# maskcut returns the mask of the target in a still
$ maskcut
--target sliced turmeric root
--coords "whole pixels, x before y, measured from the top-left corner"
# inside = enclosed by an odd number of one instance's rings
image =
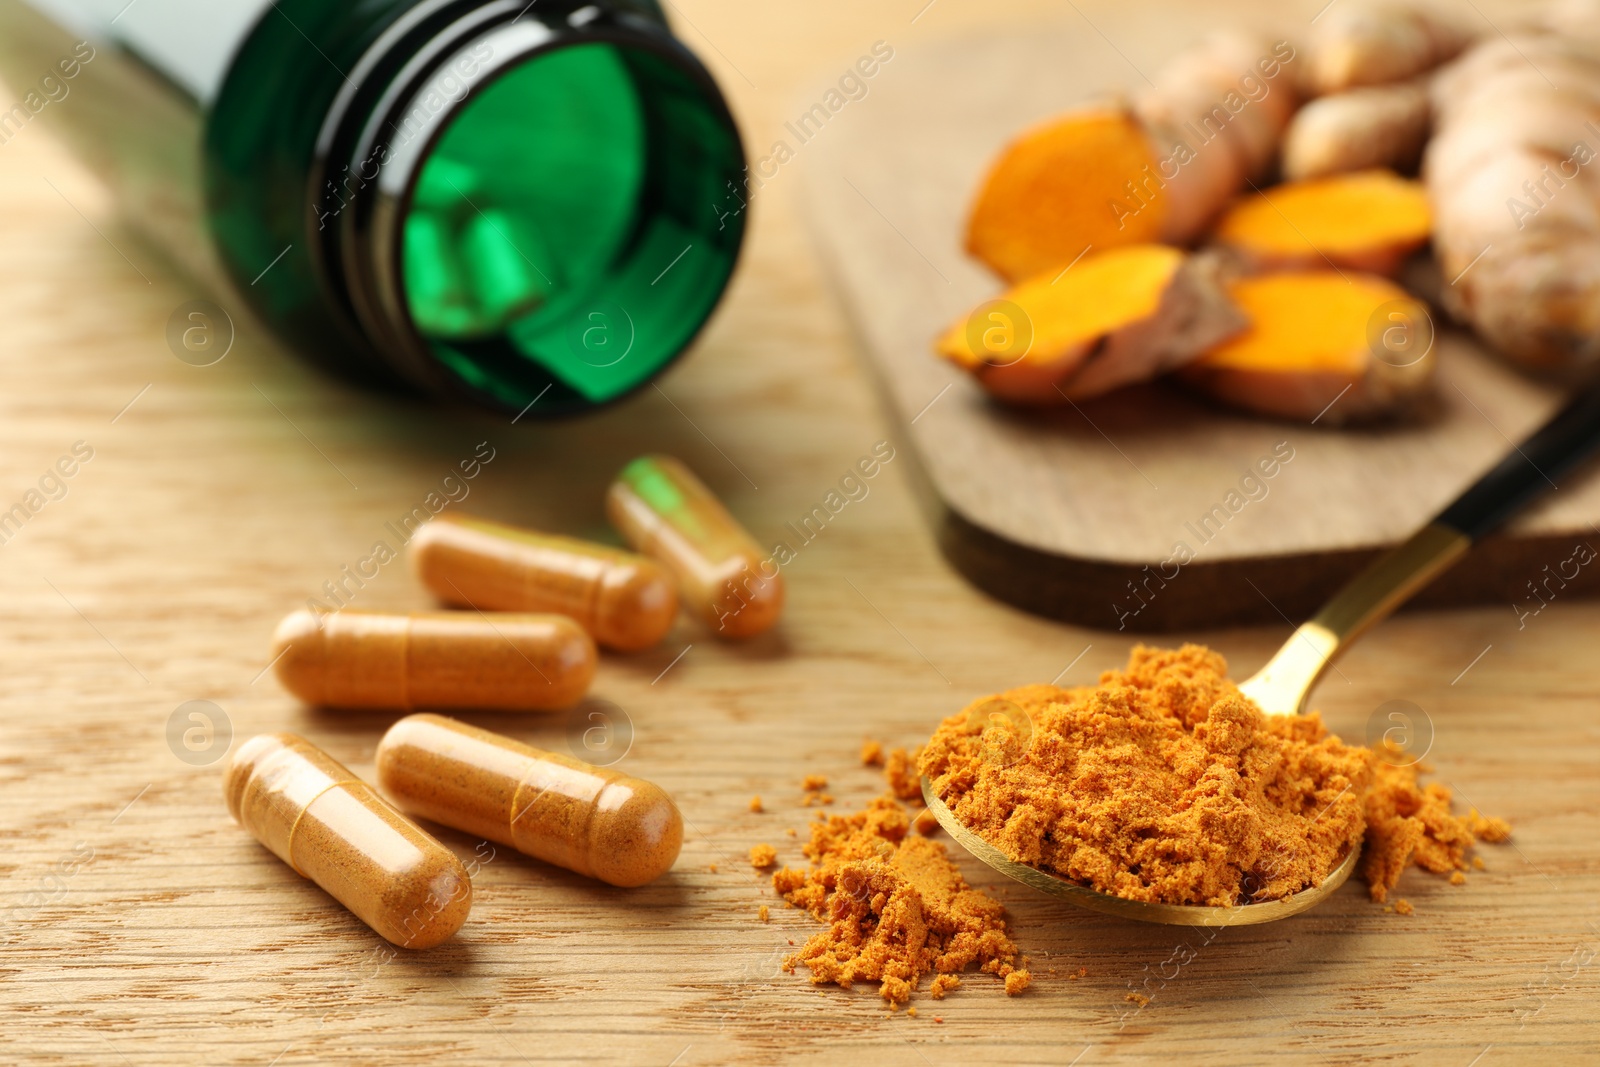
[[[1141,244],[1089,254],[1067,269],[1040,274],[974,310],[951,327],[936,343],[936,351],[974,375],[985,389],[1001,399],[1021,404],[1061,404],[1103,394],[1123,385],[1152,378],[1186,362],[1244,325],[1244,319],[1224,298],[1210,262],[1165,245]]]
[[[968,226],[967,251],[1012,282],[1064,266],[1088,250],[1157,240],[1166,208],[1163,192],[1151,181],[1144,207],[1135,208],[1124,185],[1147,173],[1157,163],[1154,147],[1139,120],[1123,107],[1102,107],[1075,112],[1021,134],[998,158],[979,192]]]
[[[1214,234],[1218,243],[1240,254],[1252,266],[1263,270],[1339,268],[1391,275],[1397,272],[1405,259],[1428,241],[1433,220],[1424,186],[1384,170],[1377,169],[1318,179],[1288,183],[1239,199],[1219,220]]]
[[[1250,328],[1211,349],[1180,372],[1183,379],[1210,396],[1249,411],[1290,419],[1333,424],[1371,419],[1402,411],[1429,391],[1435,365],[1433,324],[1425,306],[1389,280],[1370,275],[1305,270],[1241,278],[1228,285],[1228,295],[1250,320]]]
[[[966,249],[1011,283],[1064,266],[1086,252],[1160,240],[1184,245],[1201,234],[1234,195],[1269,165],[1295,104],[1288,66],[1270,43],[1246,35],[1224,34],[1208,39],[1176,58],[1132,107],[1119,103],[1085,107],[1026,131],[1001,152],[981,185],[968,224]]]

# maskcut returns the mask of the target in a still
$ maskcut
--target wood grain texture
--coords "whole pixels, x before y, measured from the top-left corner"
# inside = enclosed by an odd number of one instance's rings
[[[856,120],[817,136],[805,178],[817,238],[900,432],[911,445],[928,511],[950,562],[979,586],[1008,602],[1067,621],[1150,632],[1219,623],[1256,623],[1307,615],[1373,557],[1423,524],[1555,410],[1561,390],[1519,374],[1440,318],[1438,403],[1415,424],[1352,431],[1239,416],[1163,383],[1047,411],[1019,409],[992,401],[974,381],[931,353],[932,338],[1005,286],[961,248],[973,193],[1001,147],[1023,128],[1077,104],[1138,88],[1176,46],[1201,36],[1216,20],[1202,7],[1174,5],[1163,35],[1140,35],[1135,13],[1096,22],[1104,37],[1073,23],[1007,27],[907,53]],[[1526,577],[1592,534],[1600,515],[1600,479],[1592,469],[1572,478],[1429,589],[1421,604],[1497,603],[1526,594]],[[1241,488],[1241,478],[1273,454],[1293,456],[1275,476]],[[1572,593],[1600,590],[1600,580],[1584,574]]]
[[[1488,870],[1455,887],[1410,873],[1399,890],[1418,913],[1409,919],[1383,913],[1355,885],[1304,918],[1206,935],[1112,922],[997,883],[964,857],[963,870],[1008,904],[1039,979],[1021,999],[976,975],[946,1001],[888,1019],[873,991],[815,990],[777,961],[816,926],[774,897],[743,859],[765,840],[798,863],[800,777],[827,774],[840,809],[862,803],[880,789],[854,761],[863,734],[904,745],[974,697],[1029,680],[1085,682],[1124,661],[1128,636],[1049,623],[986,598],[950,570],[915,508],[905,446],[880,412],[799,222],[797,177],[810,155],[786,165],[756,205],[750,253],[730,297],[697,352],[638,400],[589,421],[516,426],[349,392],[296,362],[240,315],[236,348],[216,367],[178,362],[162,332],[174,308],[202,293],[116,224],[104,195],[51,140],[47,115],[0,149],[0,508],[20,498],[76,440],[95,455],[53,500],[0,548],[0,1060],[37,1065],[971,1063],[1426,1064],[1592,1063],[1600,1054],[1599,607],[1559,598],[1520,629],[1510,603],[1384,623],[1344,661],[1317,695],[1330,724],[1347,737],[1361,737],[1375,708],[1391,698],[1415,701],[1435,727],[1432,759],[1442,779],[1516,827],[1514,845],[1486,850]],[[302,708],[263,673],[271,630],[414,506],[485,439],[497,450],[460,507],[472,512],[584,536],[606,537],[600,495],[613,472],[637,453],[658,449],[680,455],[765,542],[800,519],[878,439],[901,452],[786,568],[791,601],[783,624],[757,643],[724,646],[684,617],[661,647],[635,656],[604,655],[595,702],[574,718],[472,716],[480,724],[562,752],[592,710],[625,709],[633,746],[618,766],[673,791],[690,826],[677,869],[638,891],[612,890],[502,850],[483,862],[476,840],[440,834],[463,859],[477,859],[476,908],[459,938],[430,953],[387,957],[384,942],[281,864],[230,821],[220,793],[220,764],[193,766],[175,757],[166,733],[175,708],[204,699],[227,712],[235,742],[263,730],[297,730],[371,780],[371,756],[390,717]],[[781,136],[782,123],[879,38],[907,59],[922,42],[975,30],[994,19],[1080,16],[1044,3],[1004,7],[940,1],[893,7],[826,2],[780,12],[722,0],[683,2],[679,24],[734,96],[753,145]],[[1177,27],[1150,5],[1085,4],[1076,32],[1139,58],[1179,43]],[[1288,625],[1189,631],[1252,671],[1288,633]],[[361,608],[416,610],[429,604],[398,561],[357,593]],[[841,134],[878,101],[863,100],[836,119]],[[1111,18],[1141,17],[1148,29],[1114,30]],[[764,797],[770,814],[750,814],[749,796]]]

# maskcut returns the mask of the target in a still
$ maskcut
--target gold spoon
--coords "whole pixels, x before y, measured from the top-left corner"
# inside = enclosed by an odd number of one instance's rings
[[[1358,638],[1463,556],[1474,542],[1499,525],[1600,447],[1600,385],[1584,391],[1424,527],[1359,573],[1310,620],[1301,625],[1263,668],[1238,687],[1268,715],[1293,716],[1303,713],[1309,695],[1325,670]],[[1353,848],[1319,884],[1282,898],[1226,907],[1145,902],[1122,898],[1012,860],[958,820],[924,775],[920,783],[927,807],[952,838],[985,864],[1025,885],[1092,910],[1140,921],[1197,926],[1251,925],[1285,918],[1316,906],[1344,883],[1356,866],[1360,848]]]

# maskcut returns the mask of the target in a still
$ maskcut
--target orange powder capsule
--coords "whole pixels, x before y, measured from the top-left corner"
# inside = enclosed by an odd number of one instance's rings
[[[453,853],[397,810],[332,757],[298,736],[285,733],[255,736],[235,751],[224,777],[224,792],[231,814],[248,831],[299,874],[315,882],[381,936],[401,948],[425,949],[454,936],[470,912],[473,890],[467,871]]]
[[[653,561],[627,551],[572,538],[535,532],[455,514],[424,523],[410,542],[411,561],[418,577],[442,602],[489,611],[552,612],[572,617],[602,645],[623,651],[636,651],[657,645],[673,624],[678,608],[677,592],[668,574]]]
[[[615,886],[632,887],[648,883],[670,869],[682,845],[682,818],[670,796],[658,786],[437,715],[421,714],[403,718],[388,730],[377,749],[376,764],[380,786],[405,812],[503,844],[526,854]]]
[[[684,601],[722,637],[749,638],[769,630],[777,621],[784,601],[784,584],[776,566],[700,480],[676,459],[660,455],[637,458],[623,469],[607,494],[607,514],[626,540],[639,551],[661,562],[677,579]]]
[[[596,669],[597,653],[593,641],[575,621],[560,615],[497,614],[491,617],[474,612],[388,614],[342,611],[318,617],[305,610],[287,616],[276,630],[273,651],[276,673],[284,687],[307,703],[336,708],[469,708],[518,711],[559,709],[573,705],[585,695]]]

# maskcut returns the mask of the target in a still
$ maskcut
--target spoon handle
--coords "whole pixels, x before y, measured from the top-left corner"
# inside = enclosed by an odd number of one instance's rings
[[[1586,388],[1415,534],[1380,557],[1344,586],[1324,607],[1298,629],[1265,667],[1240,687],[1269,714],[1299,714],[1321,674],[1358,637],[1397,608],[1468,551],[1473,542],[1492,532],[1539,494],[1556,486],[1556,480],[1600,450],[1600,383]]]

